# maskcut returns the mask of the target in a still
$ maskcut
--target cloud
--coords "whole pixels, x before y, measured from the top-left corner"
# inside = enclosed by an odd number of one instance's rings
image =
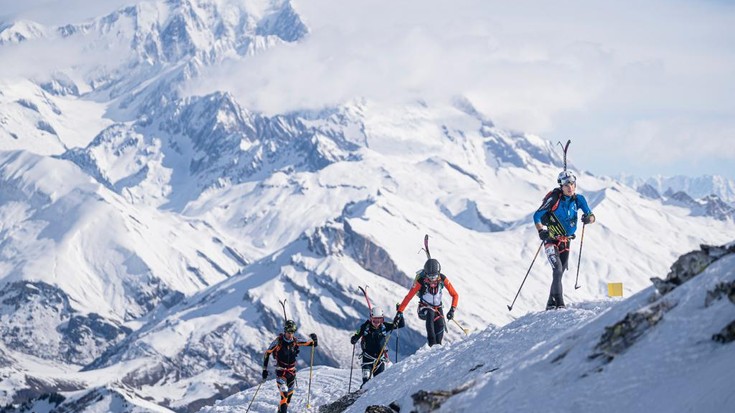
[[[217,90],[230,90],[244,106],[271,114],[306,108],[313,109],[335,105],[359,97],[394,102],[449,99],[461,93],[500,127],[531,132],[552,140],[572,138],[575,156],[596,160],[598,151],[617,153],[617,161],[602,161],[589,169],[599,173],[615,173],[621,159],[633,166],[650,163],[664,169],[682,166],[684,173],[706,172],[707,160],[716,155],[735,163],[730,147],[735,121],[735,61],[735,7],[720,1],[670,0],[605,2],[520,0],[509,2],[486,0],[399,0],[293,0],[294,6],[311,31],[299,44],[286,44],[214,67],[189,88],[189,93],[202,94]],[[91,17],[134,1],[35,0],[23,2],[0,0],[4,14],[46,15],[46,19],[67,23],[74,15]],[[57,66],[70,60],[68,55],[54,56],[52,51],[38,56]],[[682,152],[677,144],[687,139],[705,142]],[[622,136],[637,137],[622,145],[618,144]],[[725,169],[730,177],[735,177],[735,165]],[[656,148],[654,156],[644,152]]]
[[[84,0],[0,0],[0,22],[21,19],[31,20],[46,25],[60,25],[72,23],[77,23],[112,12],[123,6],[141,2],[134,0],[98,0],[94,1]]]
[[[334,105],[358,96],[379,100],[444,99],[461,93],[500,126],[541,134],[550,139],[572,137],[581,157],[591,156],[602,147],[616,148],[621,155],[640,162],[650,159],[644,150],[656,149],[654,160],[662,165],[707,158],[715,154],[735,161],[732,151],[718,149],[730,145],[735,117],[735,53],[731,41],[735,36],[735,8],[724,3],[687,1],[615,2],[605,4],[576,1],[561,2],[464,0],[344,1],[312,0],[294,2],[311,31],[310,35],[297,45],[287,45],[218,68],[197,86],[232,90],[245,106],[270,113]],[[617,146],[610,129],[629,137],[628,147],[640,150],[628,152]],[[708,143],[683,150],[673,142],[703,139]],[[613,174],[614,163],[600,169]],[[599,139],[614,139],[600,144]]]
[[[61,38],[53,35],[48,38],[44,38],[29,40],[19,44],[7,44],[0,47],[0,62],[14,62],[8,65],[0,65],[0,78],[29,78],[38,81],[44,81],[49,80],[52,74],[59,72],[79,74],[92,77],[114,71],[125,61],[130,58],[131,54],[129,43],[123,39],[100,39],[81,36],[73,36],[66,38]]]

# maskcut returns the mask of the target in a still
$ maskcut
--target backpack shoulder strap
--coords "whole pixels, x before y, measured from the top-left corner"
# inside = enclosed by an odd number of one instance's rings
[[[553,211],[557,209],[559,202],[561,198],[562,192],[560,188],[554,188],[553,190],[549,191],[543,199],[542,203],[538,210],[541,211]]]

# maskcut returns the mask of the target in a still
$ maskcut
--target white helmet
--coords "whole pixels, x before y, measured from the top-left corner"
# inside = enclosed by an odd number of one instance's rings
[[[576,183],[576,177],[571,171],[567,170],[566,170],[559,173],[557,181],[559,185],[563,185],[572,183]]]
[[[384,313],[382,309],[378,307],[373,307],[371,310],[371,323],[376,326],[378,326],[383,323],[384,319]]]

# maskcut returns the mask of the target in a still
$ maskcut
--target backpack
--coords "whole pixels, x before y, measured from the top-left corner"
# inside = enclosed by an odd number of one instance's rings
[[[274,353],[277,354],[284,348],[294,353],[294,357],[297,356],[300,350],[299,346],[296,345],[296,340],[295,335],[293,340],[289,343],[283,340],[283,335],[282,333],[278,335],[278,343],[275,349],[274,348]]]
[[[432,288],[428,284],[422,281],[423,278],[428,278],[425,274],[423,270],[421,270],[416,274],[415,280],[421,284],[421,288],[419,291],[419,295],[422,296],[427,292],[427,289]],[[430,294],[436,294],[444,288],[444,283],[446,276],[440,273],[440,280],[437,286],[436,291],[431,291]]]
[[[554,212],[557,210],[561,199],[563,195],[561,188],[555,188],[547,194],[544,198],[541,205],[538,210],[547,212],[541,217],[541,223],[546,226],[551,236],[554,237],[566,236],[566,230],[557,217]],[[575,205],[575,209],[577,209],[577,196],[575,193],[571,198]]]

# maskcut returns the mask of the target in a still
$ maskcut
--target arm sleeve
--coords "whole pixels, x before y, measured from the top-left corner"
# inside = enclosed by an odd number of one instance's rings
[[[451,283],[448,278],[445,278],[444,283],[445,286],[447,290],[452,297],[452,307],[457,307],[459,298],[458,294]]]
[[[354,336],[356,336],[360,337],[363,335],[368,323],[368,321],[365,321],[355,333]]]
[[[313,340],[304,338],[304,337],[295,335],[294,338],[295,341],[297,346],[314,346],[314,344]]]
[[[263,368],[266,370],[268,365],[270,356],[275,350],[278,344],[278,338],[271,343],[271,344],[266,351],[264,355],[263,362]]]
[[[419,290],[421,286],[420,282],[419,281],[415,281],[414,285],[405,297],[399,306],[397,310],[397,311],[402,313],[404,311],[408,304],[415,295]]]
[[[554,191],[552,190],[546,195],[542,201],[541,205],[533,215],[534,224],[541,224],[541,220],[543,216],[552,206],[556,202],[555,200]]]
[[[589,215],[593,213],[592,212],[587,202],[585,197],[581,195],[577,195],[578,207],[578,208],[582,209],[582,210],[585,215]]]
[[[534,224],[541,224],[541,220],[542,216],[547,212],[544,210],[538,210],[533,214],[533,218]]]

